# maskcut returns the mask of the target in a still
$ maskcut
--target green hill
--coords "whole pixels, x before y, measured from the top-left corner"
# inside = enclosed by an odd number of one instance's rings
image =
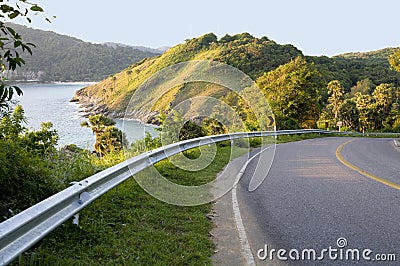
[[[331,58],[325,57],[307,57],[312,61],[313,61],[322,74],[325,81],[328,82],[335,79],[340,80],[347,92],[349,91],[352,86],[356,85],[357,81],[368,79],[372,81],[373,87],[383,83],[392,83],[396,85],[400,85],[400,73],[390,69],[390,65],[388,59],[389,55],[395,51],[395,48],[387,48],[376,51],[359,53],[348,53],[335,56]]]
[[[122,116],[125,108],[129,101],[131,96],[137,87],[154,74],[165,67],[173,65],[177,63],[192,60],[210,60],[217,61],[231,65],[241,70],[254,79],[264,73],[274,69],[279,66],[286,63],[303,53],[292,45],[280,45],[273,41],[265,37],[261,38],[256,38],[247,33],[240,34],[233,36],[226,35],[218,41],[214,34],[210,33],[200,37],[188,40],[183,44],[177,45],[168,50],[162,55],[158,57],[144,60],[141,62],[133,65],[121,72],[81,91],[76,94],[75,100],[78,100],[94,112],[105,112],[112,116]],[[181,88],[170,93],[176,93],[173,95],[166,95],[162,101],[157,105],[155,112],[164,111],[173,100],[184,88]],[[220,96],[224,95],[220,88],[211,86],[207,91],[202,93],[210,96],[216,94]],[[197,86],[187,84],[183,86]]]
[[[22,37],[24,42],[30,42],[35,44],[37,48],[33,48],[33,56],[26,54],[23,57],[27,63],[11,75],[11,79],[18,80],[60,81],[98,81],[122,70],[133,63],[148,57],[157,56],[159,53],[144,51],[127,46],[118,46],[114,47],[104,44],[96,44],[85,42],[76,38],[63,35],[48,31],[39,30],[16,24],[11,24],[11,27],[15,29]]]
[[[147,79],[159,70],[177,63],[192,60],[210,60],[222,62],[238,68],[255,80],[263,74],[289,62],[299,56],[303,56],[302,52],[291,45],[280,45],[266,37],[256,38],[247,33],[238,34],[233,36],[227,35],[218,40],[214,34],[210,33],[197,38],[191,39],[168,50],[162,56],[144,60],[129,67],[123,71],[98,83],[77,92],[74,100],[78,101],[86,107],[89,112],[97,113],[102,112],[114,117],[120,117],[124,115],[124,110],[136,89]],[[326,98],[326,84],[333,79],[337,79],[341,81],[347,91],[359,81],[368,77],[375,86],[384,83],[400,84],[400,73],[390,70],[387,56],[390,50],[383,50],[366,54],[342,55],[331,58],[327,57],[306,57],[307,61],[312,62],[321,74],[321,91],[323,98]],[[184,84],[163,97],[153,108],[152,112],[157,113],[161,111],[167,112],[180,96],[187,86],[195,87],[193,91],[198,91],[201,96],[215,96],[219,98],[226,96],[227,90],[209,85]],[[148,122],[148,114],[133,113],[131,118],[138,118]],[[137,104],[141,102],[136,99]]]

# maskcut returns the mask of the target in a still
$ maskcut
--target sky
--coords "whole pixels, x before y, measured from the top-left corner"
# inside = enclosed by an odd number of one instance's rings
[[[30,0],[44,8],[48,17],[57,16],[49,24],[40,16],[34,16],[32,24],[17,22],[35,28],[53,31],[94,43],[113,42],[157,48],[163,46],[173,46],[187,39],[197,37],[212,31],[219,37],[229,34],[248,32],[257,37],[265,36],[281,44],[292,44],[308,55],[324,55],[331,56],[347,52],[362,52],[400,46],[400,27],[399,19],[400,1],[396,0],[258,0],[235,1],[217,0],[185,1],[175,0],[161,1],[143,0],[139,1],[131,0],[70,0],[66,1],[52,0]]]

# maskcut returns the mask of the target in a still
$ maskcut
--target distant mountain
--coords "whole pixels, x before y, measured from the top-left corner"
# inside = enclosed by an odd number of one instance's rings
[[[22,55],[26,62],[24,66],[17,71],[9,74],[9,78],[13,80],[61,81],[98,81],[122,70],[132,64],[146,58],[157,56],[163,52],[156,50],[145,50],[127,46],[120,46],[110,47],[109,45],[88,43],[76,38],[47,31],[39,30],[16,24],[8,24],[12,27],[21,35],[24,42],[30,42],[35,44],[37,48],[33,48],[33,55],[26,54]]]
[[[163,47],[159,47],[156,49],[164,52],[171,48],[170,46],[161,46]]]
[[[104,44],[110,47],[116,48],[119,47],[130,47],[144,52],[148,52],[156,54],[161,54],[165,52],[168,48],[169,47],[161,47],[156,49],[143,46],[136,46],[123,44],[119,43],[110,42],[106,42],[102,44]],[[164,49],[165,48],[167,49]]]

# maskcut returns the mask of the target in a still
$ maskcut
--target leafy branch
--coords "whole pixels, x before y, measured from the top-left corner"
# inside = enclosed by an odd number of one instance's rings
[[[19,96],[23,94],[22,90],[16,86],[10,86],[6,84],[6,76],[9,71],[14,71],[26,63],[20,55],[21,51],[23,53],[27,52],[32,56],[32,48],[36,46],[31,43],[27,43],[23,42],[22,37],[11,27],[7,26],[6,22],[17,18],[18,17],[24,17],[30,24],[32,20],[30,19],[31,14],[36,15],[44,12],[43,8],[36,4],[23,0],[18,0],[11,5],[8,0],[0,0],[0,115],[9,110],[10,108],[10,103],[15,93]],[[45,21],[52,22],[46,16]]]

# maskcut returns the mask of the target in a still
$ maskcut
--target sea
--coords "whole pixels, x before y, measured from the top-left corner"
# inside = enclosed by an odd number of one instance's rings
[[[41,84],[16,84],[23,90],[23,96],[15,96],[15,100],[24,107],[27,123],[25,126],[33,130],[40,129],[41,122],[51,122],[59,135],[59,140],[58,147],[62,147],[69,144],[74,144],[82,148],[92,150],[95,138],[90,128],[82,127],[81,122],[85,121],[84,113],[80,112],[79,105],[70,101],[76,91],[89,85],[85,83],[63,83]],[[130,143],[143,138],[148,131],[153,137],[158,134],[155,126],[143,124],[142,122],[136,120],[114,119],[117,127],[123,131]]]

